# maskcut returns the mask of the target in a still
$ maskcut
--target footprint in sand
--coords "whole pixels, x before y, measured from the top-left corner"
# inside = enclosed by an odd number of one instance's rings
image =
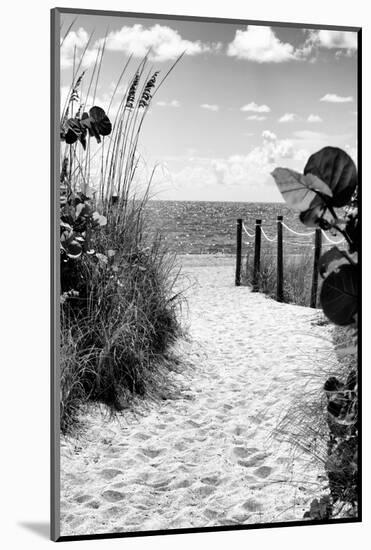
[[[215,487],[208,485],[200,485],[194,488],[193,489],[193,493],[199,497],[205,497],[209,496],[215,491]]]
[[[151,435],[150,437],[149,435],[139,432],[133,435],[134,438],[140,440],[146,440],[150,439]]]
[[[187,443],[183,441],[182,441],[175,443],[174,447],[176,450],[181,452],[185,451],[188,447]]]
[[[173,487],[176,489],[187,488],[192,484],[192,481],[188,479],[184,479],[180,481],[176,483],[175,483]]]
[[[206,476],[201,478],[201,482],[207,485],[211,485],[214,486],[219,485],[221,481],[219,477],[216,475],[212,475],[210,476]]]
[[[235,447],[233,450],[233,453],[239,458],[245,458],[258,451],[258,449],[254,448],[239,447]]]
[[[98,509],[100,507],[101,503],[95,500],[91,500],[93,501],[86,502],[85,506],[92,509]]]
[[[219,514],[219,512],[215,510],[211,509],[206,509],[204,512],[205,517],[209,520],[213,520],[217,518]]]
[[[202,424],[201,422],[197,422],[191,419],[186,422],[187,425],[193,428],[200,428]]]
[[[146,449],[141,449],[142,454],[152,459],[156,458],[165,450],[163,449],[158,449],[144,448]]]
[[[111,468],[113,469],[106,469],[102,470],[100,475],[106,480],[110,480],[123,473],[122,470],[115,469]]]
[[[253,498],[251,498],[244,502],[245,503],[241,506],[245,509],[252,512],[258,512],[262,510],[262,504],[257,500]]]
[[[70,523],[70,525],[72,528],[76,528],[80,526],[85,520],[85,517],[77,516],[79,517],[74,517]]]
[[[164,479],[166,480],[159,481],[151,484],[151,487],[156,490],[167,490],[168,488],[168,486],[171,480],[169,479]]]
[[[75,500],[76,503],[82,504],[92,499],[93,498],[92,495],[85,494],[77,496],[74,500]]]
[[[272,468],[267,466],[261,466],[261,467],[254,471],[254,474],[261,478],[266,478],[271,474],[272,470]]]
[[[268,457],[268,455],[264,453],[258,453],[250,458],[249,460],[242,460],[238,461],[238,464],[242,466],[250,468],[251,467],[257,466],[262,462]]]
[[[102,497],[109,502],[117,502],[123,499],[124,498],[124,494],[118,491],[111,490],[107,490],[102,493]]]

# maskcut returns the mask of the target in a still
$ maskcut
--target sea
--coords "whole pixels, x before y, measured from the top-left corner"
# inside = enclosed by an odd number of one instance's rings
[[[274,238],[277,233],[277,216],[282,214],[284,222],[291,228],[302,233],[309,232],[309,228],[304,227],[298,218],[298,212],[290,209],[283,203],[231,202],[189,201],[162,201],[150,200],[146,206],[147,212],[146,219],[151,232],[159,232],[167,246],[168,250],[181,254],[236,254],[236,231],[237,219],[242,219],[247,230],[250,235],[254,234],[256,220],[261,219],[263,228],[268,238]],[[301,251],[304,247],[312,248],[313,237],[298,237],[284,230],[284,237],[285,243],[290,244],[290,251],[294,254],[299,246]],[[243,246],[253,246],[254,239],[243,232]],[[271,249],[274,245],[262,237],[262,246]]]

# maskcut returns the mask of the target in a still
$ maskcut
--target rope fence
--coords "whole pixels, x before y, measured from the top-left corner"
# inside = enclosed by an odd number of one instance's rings
[[[312,231],[302,232],[297,231],[287,225],[283,220],[283,216],[277,216],[277,230],[276,235],[272,236],[268,234],[262,226],[262,220],[257,219],[255,223],[255,228],[253,229],[245,225],[242,219],[237,219],[237,243],[236,266],[236,277],[235,282],[236,286],[240,286],[241,280],[242,240],[242,231],[246,234],[249,239],[254,239],[254,258],[252,282],[253,291],[259,291],[259,284],[261,252],[261,244],[262,238],[270,244],[277,243],[277,265],[276,300],[282,302],[284,297],[283,254],[283,245],[292,246],[296,248],[302,248],[314,250],[312,279],[310,301],[310,307],[315,308],[317,304],[318,282],[318,265],[322,247],[338,245],[344,243],[344,238],[337,240],[330,238],[325,231],[319,228]],[[283,230],[285,230],[293,237],[283,239]],[[250,246],[253,242],[244,240],[244,244]],[[305,239],[310,237],[310,241]],[[323,243],[323,238],[327,241]]]

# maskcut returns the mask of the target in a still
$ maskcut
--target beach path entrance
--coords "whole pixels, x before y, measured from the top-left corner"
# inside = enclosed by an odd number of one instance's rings
[[[325,328],[316,324],[319,312],[309,308],[279,303],[247,288],[234,286],[234,257],[194,256],[183,258],[183,270],[189,281],[188,306],[183,310],[184,322],[189,328],[189,338],[179,345],[180,360],[184,359],[183,373],[173,374],[179,390],[171,399],[151,404],[139,413],[124,413],[114,421],[94,411],[86,420],[88,429],[79,439],[63,439],[61,451],[61,511],[62,535],[175,529],[278,522],[302,519],[313,498],[320,497],[326,478],[323,466],[299,450],[295,453],[290,445],[277,439],[273,434],[277,424],[293,403],[313,393],[320,399],[324,368],[336,359],[330,337]]]

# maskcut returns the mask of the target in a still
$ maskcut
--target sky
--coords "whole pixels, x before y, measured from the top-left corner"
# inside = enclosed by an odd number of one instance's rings
[[[166,200],[265,201],[272,202],[282,200],[271,175],[274,168],[280,166],[302,171],[309,155],[328,145],[344,148],[356,162],[357,148],[357,36],[355,32],[257,25],[86,15],[61,14],[61,35],[64,39],[61,49],[61,87],[62,105],[72,81],[74,51],[77,57],[89,43],[84,59],[84,69],[91,72],[96,56],[97,49],[107,34],[106,47],[95,104],[105,108],[109,103],[112,92],[129,55],[133,55],[128,74],[133,75],[140,60],[150,50],[150,66],[164,75],[181,53],[185,54],[153,99],[142,131],[139,150],[143,160],[143,177],[147,177],[152,167],[157,166],[153,192],[156,199]],[[120,93],[124,93],[127,83],[123,82]]]

